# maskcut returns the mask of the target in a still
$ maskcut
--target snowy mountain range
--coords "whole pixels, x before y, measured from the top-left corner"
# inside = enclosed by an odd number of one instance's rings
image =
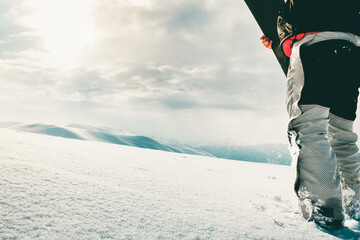
[[[129,132],[108,128],[101,128],[76,124],[71,124],[64,126],[59,126],[39,123],[35,124],[29,124],[21,125],[13,123],[4,123],[0,126],[7,127],[21,131],[36,133],[80,140],[95,141],[110,143],[129,146],[159,150],[171,152],[183,153],[207,156],[213,156],[221,158],[236,160],[277,164],[284,165],[291,165],[291,158],[286,145],[284,144],[270,144],[251,146],[192,146],[178,143],[173,141],[165,140],[159,140],[144,136],[140,136]]]
[[[83,141],[27,132],[11,129],[0,128],[0,239],[167,239],[201,240],[206,239],[302,239],[330,240],[335,239],[358,239],[360,235],[360,227],[358,222],[347,218],[345,223],[348,228],[330,233],[302,219],[297,210],[297,200],[293,192],[292,169],[288,166],[228,160],[212,157],[162,151],[112,144],[96,141]],[[58,134],[60,130],[56,128],[49,132]],[[73,133],[66,132],[60,131],[74,138]],[[78,131],[76,137],[84,137]],[[32,126],[34,131],[40,127]]]

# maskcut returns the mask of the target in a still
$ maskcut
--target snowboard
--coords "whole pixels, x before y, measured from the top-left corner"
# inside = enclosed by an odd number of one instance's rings
[[[284,3],[284,0],[245,0],[245,2],[252,13],[254,17],[265,36],[273,41],[272,49],[285,75],[287,74],[288,67],[289,63],[289,59],[285,56],[280,47],[280,42],[277,31],[277,22],[278,14],[280,9]]]

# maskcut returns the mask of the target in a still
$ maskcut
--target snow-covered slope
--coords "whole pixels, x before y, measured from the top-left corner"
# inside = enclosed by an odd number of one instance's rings
[[[16,131],[11,129],[0,129],[0,238],[5,239],[338,239],[316,228],[314,224],[304,222],[297,212],[297,202],[292,192],[290,167],[274,165],[226,160],[202,156],[181,154],[98,142],[76,140]],[[348,220],[346,224],[356,230],[338,233],[351,238],[357,237],[357,222]]]
[[[193,154],[207,156],[215,156],[221,158],[246,161],[268,163],[284,165],[291,165],[291,157],[289,153],[288,146],[285,144],[267,144],[252,146],[232,146],[228,145],[202,146],[191,146],[182,144],[178,142],[162,139],[154,139],[147,137],[134,134],[126,131],[109,128],[88,126],[77,124],[71,124],[64,126],[59,126],[40,123],[30,124],[15,125],[11,126],[12,129],[67,138],[104,142],[116,144],[167,151],[173,152]],[[9,126],[10,123],[4,123],[5,126]]]
[[[34,124],[29,124],[12,126],[11,128],[22,131],[43,134],[60,137],[67,138],[82,140],[97,141],[116,144],[136,147],[160,150],[172,152],[194,154],[208,156],[214,156],[207,152],[178,144],[175,146],[160,143],[157,141],[149,137],[136,135],[125,131],[120,131],[108,128],[98,128],[89,126],[85,126],[77,124],[71,124],[67,126],[60,126],[45,124],[38,123]]]

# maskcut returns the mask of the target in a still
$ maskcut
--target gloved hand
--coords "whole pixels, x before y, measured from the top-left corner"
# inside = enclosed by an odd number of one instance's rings
[[[269,49],[272,49],[272,45],[273,41],[268,38],[264,37],[266,36],[264,35],[259,39],[263,42],[262,43],[264,46],[265,47]]]

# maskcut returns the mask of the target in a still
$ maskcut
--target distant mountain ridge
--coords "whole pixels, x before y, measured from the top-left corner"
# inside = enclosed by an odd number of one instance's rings
[[[168,146],[148,137],[135,135],[128,132],[122,132],[122,134],[114,133],[118,131],[107,128],[98,128],[89,126],[85,126],[77,124],[71,124],[64,127],[59,126],[37,123],[36,124],[20,125],[14,126],[10,128],[21,131],[49,135],[59,137],[82,140],[103,142],[122,145],[144,148],[153,149],[171,152],[183,153],[210,156],[214,155],[198,149],[193,149],[187,146],[180,145],[174,146]]]
[[[254,162],[269,163],[273,164],[286,165],[291,165],[292,160],[288,148],[286,144],[261,144],[263,145],[247,146],[202,146],[197,148],[210,153],[217,157],[221,158],[238,160]]]
[[[286,144],[267,144],[252,146],[192,146],[161,140],[157,140],[144,136],[137,135],[129,132],[108,128],[100,128],[91,126],[87,126],[79,124],[71,124],[64,126],[59,126],[39,123],[33,124],[28,124],[12,126],[9,122],[3,126],[21,131],[49,135],[66,138],[91,141],[96,141],[122,145],[166,151],[171,152],[191,154],[207,156],[211,156],[228,159],[245,161],[287,165],[291,165],[291,158]]]

